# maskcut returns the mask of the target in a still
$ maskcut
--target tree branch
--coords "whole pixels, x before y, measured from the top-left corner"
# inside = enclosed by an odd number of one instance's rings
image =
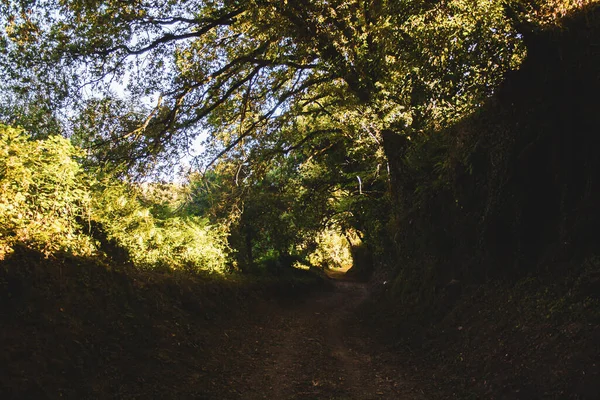
[[[215,27],[230,25],[234,22],[233,18],[245,11],[242,7],[213,20],[206,21],[207,25],[203,26],[197,30],[183,34],[177,35],[168,33],[157,39],[156,39],[146,46],[138,49],[132,49],[125,45],[116,46],[96,53],[102,56],[106,56],[117,51],[121,50],[125,52],[129,55],[139,55],[155,49],[162,44],[196,37],[200,37],[207,33]]]
[[[281,96],[276,105],[267,112],[261,116],[258,120],[253,123],[231,143],[229,144],[222,150],[206,165],[205,169],[207,169],[223,156],[240,143],[241,141],[252,133],[256,127],[266,120],[270,118],[277,110],[282,105],[292,96],[301,92],[311,86],[328,81],[332,78],[329,75],[321,78],[308,81],[296,89],[288,92]]]

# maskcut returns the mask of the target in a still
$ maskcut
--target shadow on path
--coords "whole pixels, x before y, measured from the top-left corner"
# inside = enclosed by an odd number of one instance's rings
[[[228,396],[223,390],[213,398],[273,399],[421,399],[404,380],[402,371],[396,365],[388,365],[370,340],[355,313],[357,307],[368,298],[368,288],[365,284],[348,280],[334,271],[332,279],[334,290],[312,294],[292,305],[284,306],[270,305],[260,312],[265,318],[253,326],[236,328],[227,333],[232,340],[241,342],[236,354],[222,354],[228,359],[223,371],[236,377],[229,380]]]

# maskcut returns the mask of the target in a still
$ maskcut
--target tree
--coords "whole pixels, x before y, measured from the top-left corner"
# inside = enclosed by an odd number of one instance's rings
[[[147,163],[148,157],[188,146],[199,133],[209,131],[213,157],[208,164],[227,153],[240,158],[257,157],[276,148],[298,145],[324,128],[318,122],[300,138],[288,135],[299,116],[310,116],[328,123],[329,135],[361,135],[366,127],[377,140],[386,141],[380,134],[386,128],[409,136],[420,131],[425,123],[441,123],[461,117],[490,92],[506,70],[514,66],[521,54],[518,37],[505,17],[501,1],[473,2],[462,0],[440,2],[364,0],[304,1],[253,0],[249,1],[172,1],[161,5],[141,0],[125,3],[113,0],[71,1],[8,1],[2,7],[6,29],[2,42],[7,54],[3,58],[4,74],[17,79],[25,68],[32,68],[32,74],[54,82],[70,82],[71,98],[82,95],[81,89],[93,88],[94,96],[81,96],[79,108],[115,96],[115,80],[126,84],[131,103],[137,104],[135,110],[120,109],[121,118],[112,118],[114,128],[94,133],[94,144],[125,145],[126,152],[104,151],[102,157]]]
[[[65,89],[49,103],[59,110],[67,133],[91,152],[93,163],[145,172],[190,146],[199,135],[207,134],[206,152],[199,175],[209,178],[192,188],[217,187],[217,192],[198,191],[194,207],[232,224],[232,241],[248,263],[272,250],[283,254],[308,233],[336,217],[343,227],[372,232],[381,230],[381,205],[393,179],[403,171],[387,164],[404,153],[397,148],[426,140],[425,130],[450,124],[475,109],[494,89],[506,71],[518,65],[523,53],[520,37],[512,27],[501,0],[474,2],[466,0],[430,1],[344,0],[284,1],[273,0],[173,1],[159,4],[142,0],[124,3],[116,0],[8,1],[1,5],[6,29],[1,41],[5,51],[0,59],[7,94],[33,80]],[[304,201],[315,202],[308,212],[303,206]],[[267,203],[270,213],[259,211]]]

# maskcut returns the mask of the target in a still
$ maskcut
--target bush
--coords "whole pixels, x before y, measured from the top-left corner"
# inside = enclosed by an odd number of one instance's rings
[[[79,161],[86,155],[64,138],[55,135],[45,140],[33,140],[22,130],[0,125],[0,259],[4,258],[18,244],[41,251],[47,256],[60,251],[79,256],[97,255],[101,240],[96,240],[100,236],[91,226],[100,227],[101,234],[125,250],[133,264],[139,267],[198,270],[223,272],[228,265],[229,253],[225,230],[207,225],[206,220],[198,217],[178,214],[166,207],[162,198],[140,200],[135,186],[110,177],[98,179],[82,168]]]
[[[173,269],[206,270],[213,272],[223,272],[227,269],[229,250],[226,239],[227,231],[208,225],[206,219],[190,216],[167,215],[161,218],[152,214],[151,208],[143,205],[126,184],[109,180],[96,189],[98,194],[94,197],[94,219],[100,223],[107,237],[126,250],[131,260],[136,266],[148,268],[159,267]]]
[[[59,136],[53,136],[45,140],[30,140],[26,133],[22,130],[0,125],[0,259],[4,258],[18,242],[40,251],[47,255],[59,251],[67,251],[76,255],[92,255],[96,250],[92,239],[83,233],[79,221],[89,220],[90,202],[89,181],[76,160],[83,155],[81,151],[73,147],[69,141]]]
[[[317,234],[316,239],[317,248],[308,256],[310,264],[324,269],[329,268],[335,268],[347,270],[353,266],[353,260],[351,246],[358,245],[360,240],[355,232],[351,231],[343,232],[341,228],[337,226],[332,226],[321,231]]]

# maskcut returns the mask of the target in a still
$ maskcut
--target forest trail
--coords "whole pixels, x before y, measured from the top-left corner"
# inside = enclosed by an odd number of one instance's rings
[[[165,280],[143,287],[129,283],[125,276],[95,268],[87,270],[91,275],[81,275],[85,267],[64,265],[63,275],[49,273],[55,271],[49,266],[37,269],[38,280],[16,274],[20,269],[0,270],[0,282],[4,279],[9,289],[4,298],[0,290],[0,337],[4,350],[0,355],[0,398],[5,399],[128,399],[273,400],[352,400],[386,399],[419,400],[424,398],[411,381],[414,374],[400,354],[387,351],[371,337],[377,330],[361,321],[362,305],[369,296],[369,286],[338,277],[331,285],[322,283],[305,286],[299,281],[270,288],[266,286],[248,291],[218,285],[195,287],[199,282]],[[26,286],[29,281],[40,284]]]
[[[266,317],[249,326],[232,327],[225,335],[233,342],[237,342],[242,348],[236,346],[234,355],[225,350],[220,355],[222,371],[228,378],[211,382],[211,393],[204,392],[205,398],[274,399],[422,399],[422,395],[417,395],[404,380],[403,375],[396,365],[386,362],[386,355],[377,351],[376,347],[364,333],[355,311],[368,295],[368,287],[362,283],[335,279],[333,290],[315,293],[295,303],[282,306],[274,306],[269,310],[262,310],[260,314]]]

